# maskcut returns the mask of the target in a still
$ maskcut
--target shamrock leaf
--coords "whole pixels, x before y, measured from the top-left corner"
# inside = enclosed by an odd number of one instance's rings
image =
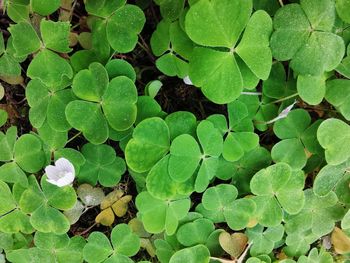
[[[210,253],[207,247],[203,245],[198,245],[191,247],[182,249],[176,252],[175,253],[170,259],[169,263],[178,263],[183,262],[196,263],[194,262],[208,263],[210,260]]]
[[[126,169],[124,160],[117,156],[114,150],[111,146],[107,145],[95,145],[88,143],[82,147],[81,151],[84,156],[86,160],[85,164],[81,167],[81,171],[77,176],[80,182],[86,182],[96,186],[97,181],[104,186],[113,186],[117,184],[120,180],[122,175]]]
[[[16,57],[15,55],[16,51],[14,49],[12,42],[12,37],[8,37],[7,43],[6,50],[4,40],[2,33],[0,35],[0,67],[0,76],[3,77],[13,77],[20,76],[21,74],[21,68],[19,63],[26,59],[26,56],[22,57]]]
[[[83,254],[84,258],[87,262],[101,262],[107,260],[113,262],[131,262],[128,257],[133,256],[137,253],[140,247],[140,240],[138,236],[132,232],[128,225],[124,224],[120,224],[113,228],[111,235],[111,243],[109,240],[103,233],[99,232],[95,232],[91,233],[83,250]]]
[[[38,79],[32,79],[28,84],[26,90],[26,96],[30,107],[29,114],[29,118],[32,125],[37,128],[41,128],[46,121],[49,126],[53,129],[61,132],[69,130],[71,127],[66,118],[65,113],[65,109],[69,102],[73,101],[75,97],[71,90],[72,89],[58,89],[49,87],[44,84]]]
[[[328,164],[333,165],[337,165],[342,163],[350,157],[350,152],[346,150],[349,148],[350,142],[349,136],[350,132],[350,127],[344,122],[340,120],[331,118],[326,120],[322,122],[317,131],[317,138],[320,144],[325,150],[325,157]]]
[[[58,9],[60,7],[61,3],[59,0],[53,0],[49,2],[48,2],[44,0],[32,0],[31,3],[31,7],[33,11],[43,16],[46,16],[52,13]]]
[[[145,120],[139,123],[136,127],[133,132],[133,137],[128,143],[125,150],[126,164],[133,170],[139,173],[149,171],[169,150],[170,145],[169,130],[167,124],[161,118],[154,117]]]
[[[255,226],[254,228],[248,229],[247,228],[246,235],[247,235],[249,240],[252,244],[251,248],[250,249],[250,254],[253,256],[257,256],[261,254],[267,254],[271,253],[277,243],[282,240],[284,232],[284,227],[280,224],[274,227],[269,227],[265,231],[263,226],[259,225]]]
[[[343,115],[346,120],[350,120],[350,98],[348,94],[349,94],[350,88],[350,80],[340,79],[336,79],[327,82],[326,100],[338,109],[339,112]]]
[[[290,166],[284,163],[278,163],[260,171],[254,175],[250,183],[252,193],[258,196],[253,199],[257,205],[257,211],[259,223],[265,226],[270,226],[272,227],[278,225],[282,220],[283,210],[290,214],[297,214],[304,206],[305,199],[303,191],[305,178],[303,172],[300,171],[292,172]]]
[[[175,233],[178,226],[180,220],[186,216],[190,208],[190,198],[166,201],[154,198],[147,192],[141,192],[136,198],[136,206],[140,214],[140,218],[142,221],[146,231],[150,233],[160,233],[164,231],[169,235],[171,235]]]
[[[345,49],[343,40],[338,36],[330,32],[334,24],[335,16],[335,6],[333,1],[327,0],[322,0],[315,9],[314,0],[304,0],[299,4],[291,4],[285,6],[276,12],[274,19],[274,26],[276,31],[273,34],[271,40],[271,46],[274,57],[281,61],[292,59],[291,66],[295,72],[304,75],[308,75],[320,76],[323,72],[333,70],[339,63],[344,55]],[[327,56],[322,55],[327,53]],[[319,19],[323,17],[326,19]]]
[[[314,235],[318,238],[327,234],[331,232],[333,229],[336,221],[340,220],[345,214],[344,210],[341,206],[337,204],[338,199],[335,193],[331,192],[325,196],[321,197],[318,196],[313,193],[312,189],[306,189],[305,192],[305,204],[302,210],[298,214],[288,217],[286,221],[285,229],[288,234],[299,233],[303,234],[306,231],[311,230]]]
[[[313,189],[314,193],[318,196],[323,197],[327,195],[333,190],[337,195],[339,200],[343,203],[349,204],[350,200],[350,195],[349,191],[348,184],[350,180],[350,175],[348,170],[350,166],[349,160],[343,163],[338,165],[327,165],[322,168],[315,179]]]
[[[0,211],[1,215],[0,220],[0,231],[7,233],[16,233],[20,232],[28,234],[32,233],[34,230],[29,220],[29,217],[24,213],[23,213],[21,209],[18,209],[18,200],[15,199],[15,188],[19,189],[22,187],[18,187],[18,184],[14,186],[14,193],[12,193],[8,185],[0,180]]]
[[[47,182],[46,180],[46,176],[43,176],[41,180],[41,189],[34,176],[29,176],[29,187],[22,193],[19,203],[21,210],[26,213],[31,214],[30,222],[36,230],[46,233],[52,232],[57,234],[61,234],[65,233],[69,230],[70,224],[68,220],[59,210],[67,210],[73,207],[76,201],[76,195],[74,189],[70,186],[62,187],[58,187]]]
[[[200,0],[191,6],[186,16],[185,23],[186,32],[191,39],[196,43],[206,47],[199,47],[195,48],[190,59],[189,68],[189,76],[194,85],[200,87],[207,98],[216,103],[222,104],[230,102],[238,98],[243,88],[243,81],[247,79],[249,75],[254,75],[258,78],[267,79],[272,65],[271,54],[269,47],[269,37],[272,31],[272,21],[266,12],[260,10],[256,12],[250,17],[252,10],[252,1],[218,1]],[[230,49],[230,51],[222,51],[213,49],[208,47],[224,47]],[[236,45],[244,28],[246,28],[242,38],[237,46]],[[255,52],[259,52],[259,56],[254,56]],[[243,65],[239,66],[241,58]],[[261,61],[258,57],[264,58]]]

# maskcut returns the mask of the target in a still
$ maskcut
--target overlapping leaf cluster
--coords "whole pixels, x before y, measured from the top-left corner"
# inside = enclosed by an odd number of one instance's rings
[[[77,262],[156,262],[167,263],[190,262],[197,263],[220,262],[334,262],[337,258],[344,263],[350,251],[350,87],[350,0],[156,0],[134,1],[118,0],[53,1],[33,0],[6,0],[2,6],[11,22],[6,33],[0,35],[0,77],[5,83],[22,85],[29,108],[28,118],[33,129],[28,133],[7,124],[8,113],[0,109],[0,217],[0,262]],[[170,77],[194,86],[185,89],[198,89],[211,102],[225,105],[225,110],[200,118],[188,111],[164,112],[157,100],[162,92],[162,80]],[[44,172],[45,167],[61,157],[68,159],[74,166],[76,180],[74,184],[62,187],[50,184]],[[137,45],[151,57],[156,76],[148,84],[142,81],[143,65],[133,64],[141,52]],[[95,224],[85,231],[78,232],[80,222],[90,211],[95,217]],[[76,5],[82,5],[87,16],[77,22],[73,16]],[[154,30],[146,40],[143,36],[146,16]],[[0,85],[0,100],[4,99],[5,91]],[[98,231],[102,225],[110,227],[109,231]],[[155,19],[158,9],[161,20]]]

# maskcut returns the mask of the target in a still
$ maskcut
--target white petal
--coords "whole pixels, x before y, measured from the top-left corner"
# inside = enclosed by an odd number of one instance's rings
[[[186,78],[185,76],[183,80],[185,84],[189,85],[193,85],[193,84],[190,78],[188,77],[190,76],[186,76]]]
[[[75,177],[72,173],[68,173],[66,174],[61,178],[57,180],[53,180],[47,179],[47,183],[48,182],[55,185],[59,187],[68,186],[66,185],[71,185],[73,182]]]
[[[64,158],[58,158],[60,159],[56,160],[55,165],[60,171],[71,172],[69,173],[75,174],[75,170],[73,164],[68,160]]]
[[[60,178],[59,173],[60,175],[60,170],[56,167],[52,165],[50,165],[45,168],[45,172],[48,178],[52,180],[58,180]]]

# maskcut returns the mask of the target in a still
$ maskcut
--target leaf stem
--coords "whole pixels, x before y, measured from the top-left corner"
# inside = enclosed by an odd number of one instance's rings
[[[257,96],[262,95],[262,92],[241,92],[241,95],[256,95]]]
[[[69,143],[82,134],[82,132],[79,132],[76,134],[68,140],[66,144],[68,144]]]
[[[283,0],[279,0],[280,5],[283,7],[284,5]]]
[[[285,101],[286,100],[293,98],[299,95],[297,94],[299,93],[295,93],[291,95],[284,98],[279,99],[271,102],[268,104],[273,104]]]

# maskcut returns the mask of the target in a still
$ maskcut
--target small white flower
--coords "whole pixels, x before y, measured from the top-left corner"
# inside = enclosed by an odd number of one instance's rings
[[[50,165],[45,168],[45,172],[47,176],[47,182],[48,182],[55,185],[59,187],[67,186],[72,184],[75,178],[75,170],[73,164],[68,160],[64,158],[59,158],[55,163],[55,165]]]
[[[192,81],[190,80],[189,76],[186,76],[186,78],[185,76],[183,80],[185,84],[189,85],[193,85]]]

